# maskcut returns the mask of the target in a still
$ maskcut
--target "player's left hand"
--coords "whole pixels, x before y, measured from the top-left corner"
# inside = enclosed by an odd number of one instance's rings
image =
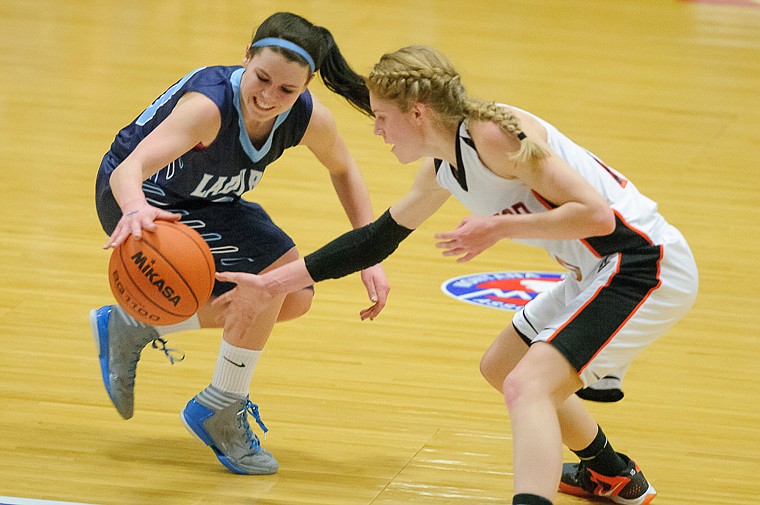
[[[378,264],[361,271],[361,277],[367,291],[369,297],[373,305],[359,312],[361,320],[369,319],[372,320],[381,312],[386,304],[390,288],[387,278],[381,264]]]
[[[501,238],[498,233],[498,224],[494,216],[471,215],[463,219],[455,230],[435,234],[435,238],[441,241],[436,243],[436,248],[445,249],[443,256],[460,256],[456,262],[464,262],[469,261],[488,248],[494,245]]]

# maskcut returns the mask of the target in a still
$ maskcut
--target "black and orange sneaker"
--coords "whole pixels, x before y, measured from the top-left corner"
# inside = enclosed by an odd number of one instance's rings
[[[656,492],[652,485],[647,481],[637,464],[625,455],[618,453],[628,464],[626,470],[617,476],[606,476],[589,469],[584,462],[563,464],[562,474],[559,487],[559,491],[563,493],[581,497],[588,497],[593,496],[605,498],[615,503],[625,505],[647,505],[656,497]]]

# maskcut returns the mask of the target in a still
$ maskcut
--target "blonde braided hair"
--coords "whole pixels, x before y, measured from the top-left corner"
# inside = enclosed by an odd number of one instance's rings
[[[507,108],[491,103],[470,99],[461,83],[460,76],[450,61],[440,52],[425,46],[408,46],[391,53],[385,54],[373,68],[366,80],[370,92],[380,98],[394,102],[402,112],[408,112],[418,102],[424,103],[436,112],[438,121],[445,127],[455,127],[465,118],[493,122],[500,126],[502,130],[516,136],[520,142],[520,149],[512,155],[515,160],[535,165],[547,157],[548,153],[540,145],[529,139],[521,129],[519,119]]]

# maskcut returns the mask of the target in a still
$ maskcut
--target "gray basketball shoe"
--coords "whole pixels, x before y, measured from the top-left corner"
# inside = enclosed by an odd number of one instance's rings
[[[208,388],[187,403],[181,414],[182,422],[191,434],[196,436],[212,449],[219,461],[232,472],[239,474],[257,475],[272,474],[278,471],[279,465],[273,455],[261,447],[259,439],[251,430],[248,420],[248,413],[252,415],[264,432],[268,431],[260,418],[257,405],[253,404],[248,398],[236,399],[234,403],[226,407],[212,406],[215,395],[218,399],[220,392],[212,390],[210,397]]]
[[[120,415],[125,419],[129,419],[133,416],[134,406],[134,390],[137,362],[139,361],[142,349],[152,341],[154,348],[162,350],[172,363],[183,360],[185,355],[177,356],[170,354],[175,350],[166,348],[166,342],[153,327],[140,323],[130,316],[118,305],[111,305],[89,312],[92,331],[98,351],[102,377],[107,393]]]

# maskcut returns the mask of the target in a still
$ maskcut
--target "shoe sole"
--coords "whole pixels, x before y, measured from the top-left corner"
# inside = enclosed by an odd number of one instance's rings
[[[657,494],[655,489],[650,482],[648,489],[642,497],[641,501],[632,502],[628,500],[624,502],[616,502],[619,503],[629,504],[636,505],[648,505],[655,498]]]
[[[584,498],[589,498],[606,499],[612,502],[622,505],[648,505],[656,496],[656,491],[650,483],[646,492],[640,497],[636,499],[627,499],[614,496],[603,496],[590,493],[579,487],[571,486],[564,483],[560,482],[559,486],[559,490],[561,493]]]
[[[217,448],[208,432],[202,424],[188,418],[186,414],[186,409],[182,409],[180,417],[183,424],[189,433],[195,437],[206,445],[211,448],[218,460],[228,469],[234,473],[244,475],[261,475],[274,474],[278,470],[253,473],[245,470],[236,465],[225,455]]]
[[[573,486],[560,482],[559,487],[559,492],[569,495],[586,498],[596,496],[590,493],[589,493],[580,487]]]
[[[201,423],[188,419],[185,408],[181,412],[181,420],[187,431],[208,446],[214,448],[214,443],[210,436]]]
[[[128,412],[122,413],[117,407],[116,402],[111,392],[110,384],[109,353],[109,346],[107,330],[101,333],[98,318],[99,309],[94,309],[90,311],[90,318],[91,330],[94,338],[95,344],[98,354],[99,363],[101,371],[102,380],[109,398],[111,402],[121,417],[126,420],[130,419],[133,414]],[[108,323],[106,321],[106,329]]]
[[[100,330],[98,322],[98,309],[92,309],[89,314],[90,318],[91,329],[98,355],[102,378],[105,388],[111,398],[108,362],[108,347],[107,338],[100,334]],[[103,351],[105,347],[105,357]]]
[[[249,472],[246,472],[232,463],[216,446],[213,441],[213,440],[203,426],[193,420],[189,420],[186,415],[185,409],[183,409],[181,413],[181,420],[187,431],[206,445],[211,448],[218,460],[227,468],[231,471],[237,474],[246,474]]]

